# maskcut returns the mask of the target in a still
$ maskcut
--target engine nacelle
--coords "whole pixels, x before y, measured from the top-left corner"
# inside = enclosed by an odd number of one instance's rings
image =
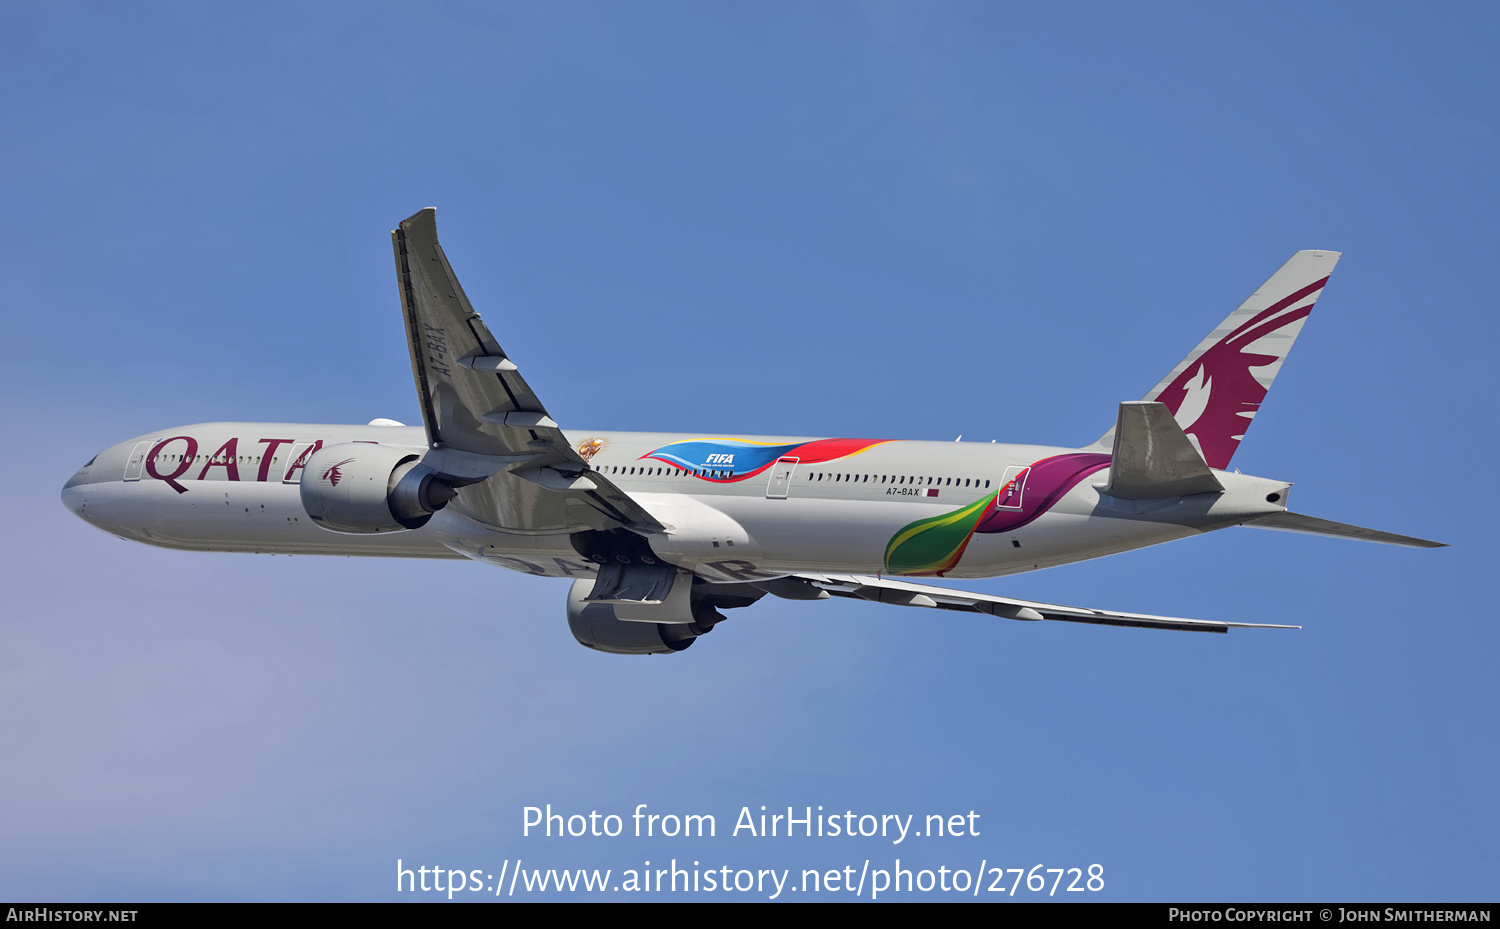
[[[697,637],[711,630],[714,624],[725,618],[706,602],[693,603],[694,622],[681,622],[630,621],[619,619],[614,609],[621,604],[585,600],[594,585],[593,579],[578,579],[570,588],[567,603],[568,622],[575,639],[581,644],[592,649],[615,654],[672,654],[690,647]],[[647,605],[630,605],[629,611],[643,615],[650,611]]]
[[[453,488],[419,465],[420,456],[412,451],[379,444],[358,442],[326,446],[307,459],[300,485],[301,502],[309,517],[322,527],[336,532],[369,534],[420,528],[457,493]]]

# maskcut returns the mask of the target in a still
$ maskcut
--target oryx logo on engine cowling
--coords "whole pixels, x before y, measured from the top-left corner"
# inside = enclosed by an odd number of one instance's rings
[[[331,485],[336,487],[342,478],[341,467],[355,460],[354,458],[347,458],[331,466],[322,473],[322,479]]]

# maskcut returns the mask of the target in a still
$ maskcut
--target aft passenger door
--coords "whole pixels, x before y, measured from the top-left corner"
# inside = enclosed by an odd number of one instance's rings
[[[1012,466],[1006,470],[1002,485],[997,494],[995,505],[997,509],[1014,510],[1021,510],[1023,505],[1022,500],[1026,482],[1030,468]]]

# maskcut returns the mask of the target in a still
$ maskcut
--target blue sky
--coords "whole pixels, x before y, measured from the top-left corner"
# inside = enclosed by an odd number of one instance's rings
[[[1492,606],[1495,429],[1496,11],[1482,4],[783,4],[103,5],[61,3],[11,8],[0,42],[3,196],[0,315],[6,337],[3,574],[8,604],[0,629],[0,897],[65,900],[394,900],[395,860],[451,869],[641,867],[644,859],[743,868],[1004,867],[1104,867],[1105,890],[1067,896],[1119,900],[1494,900],[1499,827]],[[1024,624],[854,603],[761,602],[680,656],[636,660],[592,654],[571,640],[563,614],[564,585],[469,564],[191,554],[122,543],[73,518],[56,500],[64,479],[101,447],[156,428],[206,420],[418,422],[391,266],[389,228],[429,204],[470,297],[563,427],[1088,444],[1296,249],[1340,249],[1344,257],[1234,464],[1249,473],[1292,481],[1299,512],[1453,543],[1425,552],[1244,529],[973,587],[1066,604],[1305,627],[1214,636]],[[980,835],[917,843],[725,837],[742,806],[884,814],[979,813]],[[522,807],[549,803],[562,811],[714,813],[721,835],[704,841],[522,837]]]

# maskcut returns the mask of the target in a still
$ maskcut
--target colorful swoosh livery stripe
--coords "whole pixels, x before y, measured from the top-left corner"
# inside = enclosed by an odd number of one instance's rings
[[[1007,486],[957,510],[941,516],[927,518],[910,523],[895,534],[887,545],[884,558],[886,573],[912,576],[941,575],[955,568],[975,533],[993,534],[1014,530],[1034,521],[1049,510],[1070,490],[1090,475],[1109,466],[1111,456],[1097,453],[1073,453],[1040,460],[1029,467],[1022,487]],[[998,508],[995,501],[1003,491],[1008,501],[1020,496],[1023,504],[1018,508]]]
[[[1111,458],[1109,454],[1089,453],[1071,453],[1040,460],[1032,465],[1025,482],[1020,509],[994,509],[980,521],[975,532],[987,534],[1007,532],[1025,526],[1047,512],[1070,490],[1089,476],[1109,466]]]
[[[653,459],[688,471],[699,479],[716,483],[735,483],[757,475],[783,457],[795,457],[805,464],[825,462],[858,454],[890,440],[843,438],[822,439],[804,443],[770,444],[727,438],[710,438],[670,444],[643,455],[640,460]]]
[[[898,532],[888,543],[884,558],[886,571],[893,574],[912,575],[941,575],[956,566],[971,539],[977,525],[987,510],[992,509],[997,494],[992,493],[954,512],[913,522]]]

